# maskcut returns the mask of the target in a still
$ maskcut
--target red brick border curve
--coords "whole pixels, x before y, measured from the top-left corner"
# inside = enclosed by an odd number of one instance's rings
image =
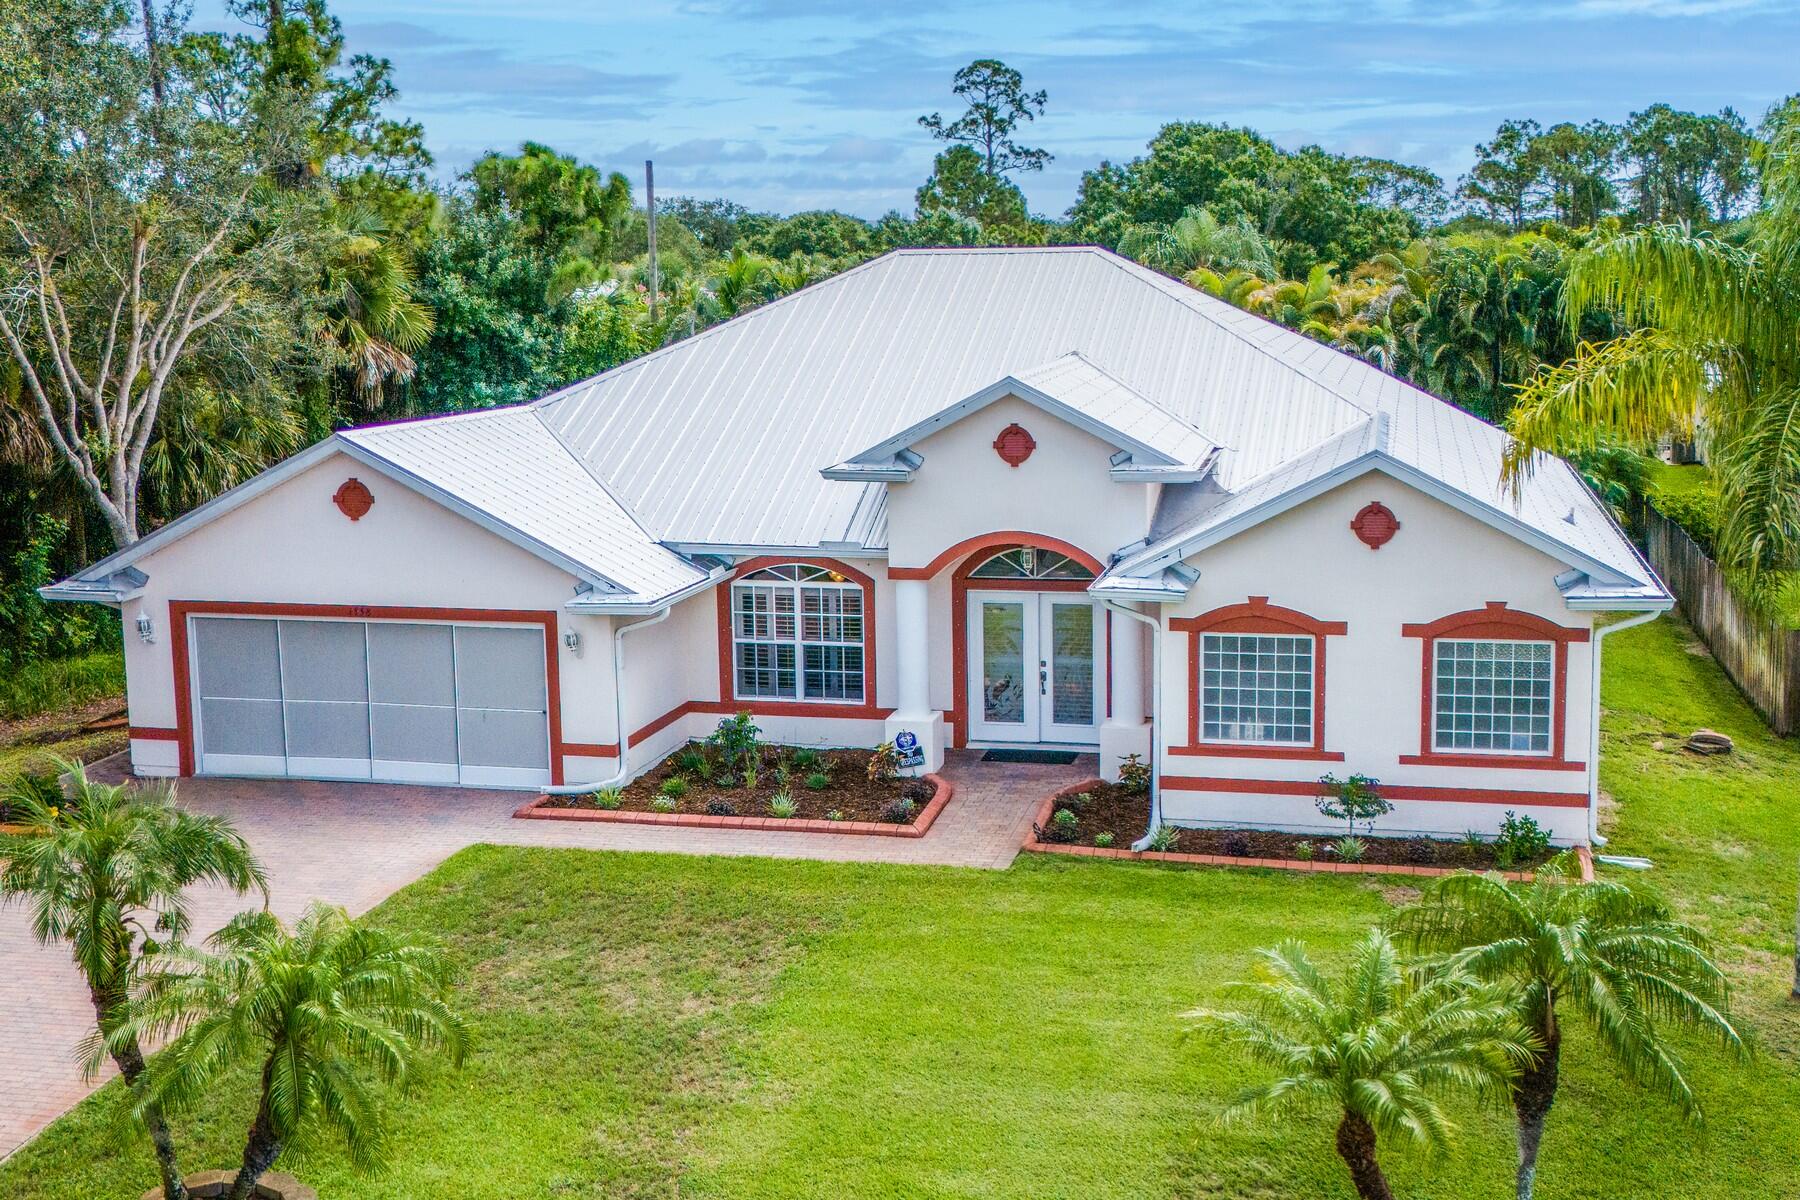
[[[1128,848],[1102,847],[1040,842],[1035,831],[1049,823],[1058,799],[1099,787],[1103,781],[1097,778],[1066,787],[1045,798],[1037,810],[1021,848],[1028,852],[1103,858],[1143,860],[1193,865],[1258,868],[1336,874],[1443,876],[1459,873],[1463,869],[1425,866],[1346,863],[1329,861],[1281,860],[1236,856],[1154,851],[1134,851]],[[1594,878],[1592,857],[1588,846],[1576,846],[1581,881],[1590,883]],[[1504,878],[1527,883],[1534,878],[1533,872],[1502,872]]]
[[[701,828],[745,829],[763,831],[917,838],[924,837],[955,792],[954,785],[933,773],[922,777],[934,783],[935,793],[914,822],[907,825],[874,822],[784,818],[764,816],[718,816],[707,814],[665,813],[548,807],[552,798],[543,794],[514,812],[516,819],[588,821]]]

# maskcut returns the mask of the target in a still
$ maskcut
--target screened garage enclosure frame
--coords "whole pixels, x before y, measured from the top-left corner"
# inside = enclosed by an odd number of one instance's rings
[[[181,652],[192,681],[191,744],[199,773],[529,788],[551,784],[555,726],[552,682],[554,652],[538,614],[508,620],[396,619],[308,611],[301,606],[291,612],[195,611],[183,615]]]

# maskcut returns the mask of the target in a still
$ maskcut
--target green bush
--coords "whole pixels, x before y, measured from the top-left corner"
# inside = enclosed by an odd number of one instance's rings
[[[659,794],[651,798],[650,805],[653,811],[660,813],[671,813],[677,810],[677,799],[671,796]]]
[[[123,695],[125,685],[122,652],[106,650],[75,657],[31,662],[9,668],[0,665],[0,719],[11,720],[77,707],[105,697]]]
[[[1649,500],[1652,507],[1663,516],[1683,529],[1708,556],[1714,556],[1721,520],[1717,499],[1709,489],[1701,488],[1676,491],[1657,488],[1650,493]]]
[[[816,749],[802,747],[794,751],[792,758],[794,769],[803,772],[810,772],[822,763],[822,757]]]
[[[1518,816],[1511,810],[1506,810],[1494,845],[1495,863],[1503,869],[1509,869],[1518,864],[1528,862],[1544,854],[1550,845],[1550,833],[1530,816]]]
[[[615,787],[597,789],[591,797],[596,808],[610,811],[620,809],[622,801],[622,793],[620,789]]]
[[[1172,852],[1177,849],[1179,838],[1179,828],[1167,824],[1159,826],[1151,838],[1149,844],[1149,849],[1158,852]]]
[[[1361,838],[1350,834],[1330,844],[1329,848],[1340,861],[1348,863],[1362,862],[1367,853],[1367,843]]]
[[[893,824],[905,824],[911,821],[915,810],[914,804],[902,796],[886,802],[879,812],[878,818],[881,822]]]
[[[676,776],[664,780],[659,790],[662,795],[674,800],[678,800],[685,796],[690,788],[686,778]]]
[[[792,818],[797,813],[797,804],[789,793],[784,791],[774,794],[769,803],[769,808],[772,816],[783,819]]]
[[[830,786],[830,777],[823,772],[813,772],[805,778],[805,785],[809,790],[822,791]]]
[[[1142,761],[1140,756],[1134,753],[1127,756],[1119,768],[1119,786],[1129,794],[1148,794],[1151,780],[1151,767]]]
[[[1108,831],[1104,831],[1095,835],[1093,844],[1098,848],[1110,848],[1114,842],[1114,836],[1112,832]]]
[[[677,770],[686,775],[704,777],[709,769],[709,763],[704,751],[699,745],[691,744],[675,755],[674,765]]]

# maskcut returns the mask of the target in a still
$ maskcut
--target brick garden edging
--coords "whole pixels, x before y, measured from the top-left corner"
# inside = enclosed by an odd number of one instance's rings
[[[666,813],[550,807],[553,797],[542,795],[515,811],[513,817],[522,819],[590,821],[686,827],[739,829],[782,832],[842,834],[910,838],[924,837],[941,811],[954,795],[954,785],[933,773],[922,776],[933,784],[936,790],[915,821],[906,825],[877,822],[787,818],[764,816],[717,816],[709,814]]]
[[[1037,839],[1036,830],[1048,825],[1059,799],[1099,787],[1104,782],[1096,778],[1066,787],[1046,798],[1036,812],[1022,847],[1027,852],[1071,855],[1075,856],[1169,862],[1178,864],[1275,869],[1302,872],[1378,875],[1446,876],[1459,873],[1464,869],[1429,866],[1369,864],[1328,861],[1284,860],[1236,856],[1157,851],[1134,851],[1128,848],[1086,846],[1061,843],[1045,843]],[[1595,878],[1589,847],[1576,846],[1581,881],[1590,882]],[[1534,877],[1533,872],[1515,871],[1501,873],[1506,879],[1529,883]]]

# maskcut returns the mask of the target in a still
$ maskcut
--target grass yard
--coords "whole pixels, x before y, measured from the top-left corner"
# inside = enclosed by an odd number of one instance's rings
[[[34,663],[0,673],[0,783],[23,772],[49,770],[52,756],[90,762],[126,748],[127,734],[123,727],[96,730],[85,729],[92,721],[124,713],[124,672],[122,655],[115,651],[95,653],[77,658]]]
[[[331,1198],[768,1197],[1350,1197],[1350,1187],[1331,1149],[1331,1117],[1277,1127],[1218,1126],[1212,1118],[1247,1075],[1238,1061],[1182,1031],[1180,1010],[1219,999],[1218,984],[1245,971],[1251,949],[1293,935],[1335,953],[1407,894],[1380,881],[1026,857],[1007,873],[477,847],[381,907],[383,922],[443,937],[462,959],[480,1042],[466,1069],[422,1079],[410,1105],[396,1109],[395,1165],[383,1178],[358,1177],[328,1148],[289,1165]],[[1656,859],[1652,878],[1720,941],[1761,1053],[1748,1067],[1690,1055],[1711,1124],[1697,1134],[1677,1125],[1666,1108],[1610,1075],[1583,1033],[1572,1036],[1541,1168],[1540,1197],[1744,1198],[1800,1194],[1800,1011],[1786,1002],[1800,817],[1800,749],[1769,737],[1708,659],[1689,652],[1682,629],[1662,621],[1609,640],[1607,786],[1620,800],[1612,848]],[[0,1193],[11,1200],[134,1197],[154,1180],[146,1145],[120,1127],[118,1087],[105,1088],[0,1168]],[[1461,1109],[1458,1147],[1439,1163],[1389,1156],[1398,1195],[1451,1198],[1511,1195],[1510,1114]],[[192,1170],[227,1163],[248,1117],[247,1080],[179,1129]],[[1671,736],[1704,724],[1733,734],[1740,753],[1722,762],[1680,755]]]

